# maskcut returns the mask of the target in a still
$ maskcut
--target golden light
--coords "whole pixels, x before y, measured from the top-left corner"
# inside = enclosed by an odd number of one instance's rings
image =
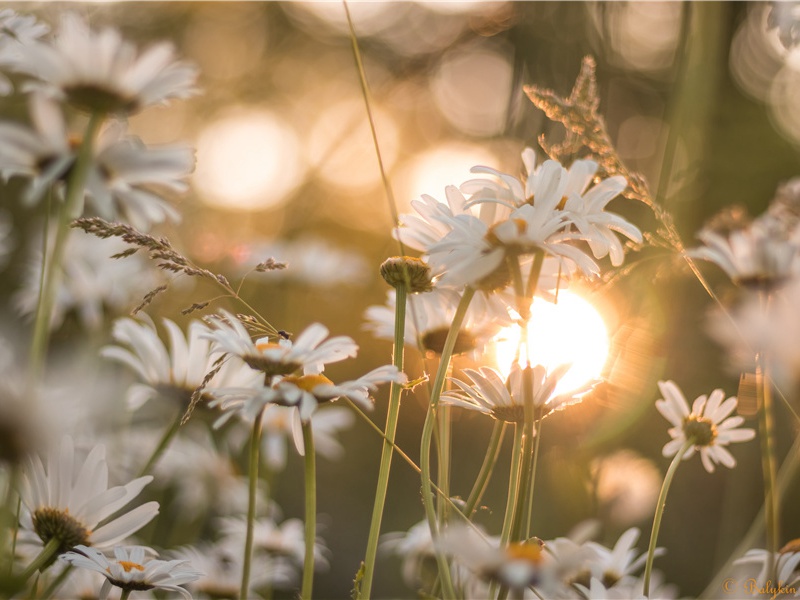
[[[396,183],[397,197],[408,209],[410,201],[419,198],[422,193],[433,196],[441,202],[446,202],[444,190],[447,185],[459,185],[465,181],[477,177],[469,171],[473,165],[494,165],[499,161],[496,155],[483,146],[461,142],[445,142],[416,155],[399,167],[393,177]]]
[[[600,376],[608,358],[610,343],[606,324],[597,309],[581,296],[567,290],[561,290],[556,304],[537,298],[532,305],[529,333],[530,360],[532,365],[541,364],[550,371],[560,365],[568,363],[573,365],[557,386],[557,391],[566,392],[575,389]],[[517,354],[520,338],[520,330],[517,326],[503,330],[498,338],[495,348],[496,361],[499,369],[504,375],[508,375]]]
[[[280,117],[267,110],[251,108],[237,110],[212,122],[201,132],[197,144],[197,168],[194,180],[198,194],[208,204],[232,210],[257,210],[279,205],[301,182],[306,170],[298,138],[293,129]]]

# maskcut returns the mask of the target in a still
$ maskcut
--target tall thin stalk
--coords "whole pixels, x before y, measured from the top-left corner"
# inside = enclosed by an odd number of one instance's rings
[[[431,396],[423,428],[420,455],[420,462],[423,504],[433,540],[437,539],[439,530],[432,489],[430,457],[431,445],[439,401],[444,385],[446,375],[458,335],[474,293],[472,288],[466,287],[448,332],[431,392]],[[448,563],[445,556],[436,548],[435,553],[445,599],[455,597]]]
[[[757,359],[758,413],[759,436],[760,442],[764,491],[765,500],[764,505],[765,513],[767,557],[767,569],[768,577],[775,576],[775,556],[778,551],[780,542],[780,515],[779,496],[776,492],[776,482],[777,478],[775,440],[772,397],[770,384],[763,355],[759,355]]]
[[[675,456],[667,471],[658,500],[653,522],[644,575],[644,581],[643,594],[648,597],[653,564],[659,531],[666,503],[666,498],[677,468],[683,458],[684,455],[694,443],[694,439],[689,439],[683,445]]]
[[[257,413],[252,427],[249,450],[248,479],[249,483],[248,494],[248,508],[242,576],[239,599],[244,600],[248,599],[249,584],[251,568],[253,540],[259,472],[260,456],[260,448],[262,429],[262,418],[264,407]]]
[[[488,444],[484,460],[472,489],[462,511],[467,517],[471,519],[476,508],[480,502],[484,494],[490,478],[498,459],[507,423],[496,419]]]
[[[304,449],[305,511],[305,547],[301,595],[301,600],[311,600],[313,585],[316,535],[316,461],[312,427],[310,421],[302,423],[302,429]]]
[[[402,387],[399,383],[391,382],[390,396],[382,449],[378,480],[364,564],[364,573],[361,583],[361,597],[367,600],[370,596],[380,531],[387,493],[397,424],[399,417],[400,402]],[[393,364],[399,371],[403,371],[404,361],[404,341],[407,289],[405,285],[398,285],[396,289],[395,321],[393,351]]]
[[[50,323],[56,294],[60,281],[60,271],[71,222],[80,216],[84,200],[86,179],[92,162],[94,143],[105,117],[103,113],[94,113],[89,120],[76,161],[71,170],[67,183],[64,202],[60,207],[59,218],[51,251],[42,257],[42,270],[41,289],[35,317],[33,334],[29,358],[28,385],[30,392],[42,374],[49,337]],[[50,234],[46,229],[44,235]]]

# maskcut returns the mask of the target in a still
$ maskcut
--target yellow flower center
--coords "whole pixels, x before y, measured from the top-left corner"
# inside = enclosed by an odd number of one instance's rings
[[[293,384],[305,391],[312,393],[314,388],[320,385],[334,385],[332,381],[323,375],[319,374],[317,375],[287,376],[282,380]]]
[[[145,570],[145,566],[129,561],[119,561],[118,565],[122,566],[125,572],[129,572],[134,569],[141,571]]]

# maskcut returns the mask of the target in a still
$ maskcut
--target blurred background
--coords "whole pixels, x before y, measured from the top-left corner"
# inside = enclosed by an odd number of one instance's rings
[[[702,225],[723,207],[738,203],[755,215],[765,209],[779,183],[800,174],[800,53],[786,48],[768,22],[771,4],[759,2],[354,2],[349,4],[370,88],[383,161],[400,213],[423,192],[444,200],[444,186],[468,180],[472,165],[485,165],[521,174],[520,152],[543,135],[556,142],[564,132],[526,99],[522,86],[534,84],[567,96],[585,55],[596,57],[601,113],[628,169],[642,173],[673,216],[687,248]],[[333,379],[353,377],[390,360],[391,342],[374,339],[363,327],[366,307],[385,302],[386,286],[377,274],[380,262],[399,251],[390,234],[392,218],[373,147],[343,5],[338,2],[132,2],[87,4],[27,2],[7,5],[55,24],[61,11],[83,12],[94,26],[113,25],[141,46],[167,38],[200,67],[203,95],[132,117],[130,128],[147,143],[189,143],[197,149],[197,166],[190,194],[176,200],[183,222],[158,230],[195,261],[236,281],[269,256],[289,264],[285,271],[248,275],[241,294],[278,328],[296,333],[315,320],[356,339],[361,347],[358,365],[331,368]],[[690,399],[719,387],[735,395],[740,374],[727,371],[723,352],[704,333],[710,298],[674,252],[652,247],[628,255],[630,274],[583,290],[602,315],[611,339],[607,387],[545,422],[534,512],[535,534],[544,539],[564,535],[584,518],[602,518],[601,541],[612,544],[629,525],[648,529],[666,460],[660,454],[667,437],[665,420],[654,410],[658,379],[675,379]],[[751,442],[733,450],[740,466],[708,475],[696,459],[681,468],[672,491],[659,544],[671,550],[656,563],[686,596],[698,594],[747,528],[762,500],[758,445]],[[347,451],[340,461],[319,461],[320,532],[331,549],[330,568],[317,576],[319,598],[347,598],[364,551],[379,461],[380,437],[358,420],[341,438]],[[55,353],[107,343],[110,321],[132,309],[157,280],[122,274],[95,254],[95,305],[90,318],[77,293],[54,337]],[[18,310],[42,227],[36,211],[15,201],[22,183],[14,180],[1,187],[4,322],[7,338],[27,335]],[[479,467],[492,424],[484,415],[454,411],[454,493],[466,496]],[[395,460],[383,530],[405,531],[423,517],[418,476],[400,460]],[[187,322],[180,310],[217,294],[197,282],[183,280],[146,309],[149,314]],[[287,517],[302,517],[302,463],[293,456],[271,491]],[[416,461],[426,398],[423,391],[404,400],[397,443]],[[506,447],[478,520],[493,533],[499,532],[509,467]],[[380,557],[374,592],[378,598],[414,595],[402,580],[399,557]],[[645,207],[619,198],[609,207],[650,232],[656,223]],[[779,404],[779,447],[784,454],[798,427]],[[25,118],[24,100],[14,96],[1,102],[4,119]],[[717,268],[701,266],[723,300],[732,290]],[[410,377],[434,368],[412,349],[407,350]],[[783,543],[794,536],[800,521],[787,510]],[[386,390],[378,394],[373,420],[384,423]],[[795,484],[784,506],[800,498]],[[460,358],[456,368],[475,364]]]

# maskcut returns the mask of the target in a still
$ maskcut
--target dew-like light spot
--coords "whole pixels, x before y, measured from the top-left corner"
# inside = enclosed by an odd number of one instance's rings
[[[236,110],[212,122],[201,132],[197,144],[197,170],[194,181],[196,189],[201,198],[210,205],[233,210],[258,210],[280,205],[302,181],[306,169],[300,149],[300,143],[293,129],[277,115],[267,110],[250,108]]]

